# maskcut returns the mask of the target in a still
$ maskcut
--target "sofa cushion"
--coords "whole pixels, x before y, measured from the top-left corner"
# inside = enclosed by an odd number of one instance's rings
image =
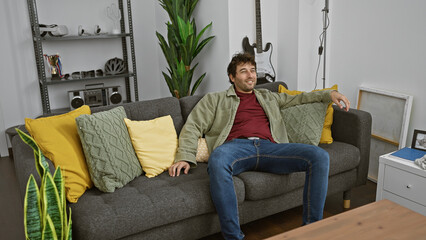
[[[197,168],[192,169],[187,175],[183,174],[179,177],[170,177],[167,173],[163,173],[154,178],[148,178],[141,176],[132,181],[124,187],[112,193],[105,194],[94,188],[86,192],[76,204],[71,204],[73,220],[73,238],[78,239],[84,238],[85,239],[117,239],[135,234],[152,228],[157,227],[195,216],[216,212],[211,199],[209,187],[209,180],[207,172],[207,164],[203,163],[199,163]],[[244,185],[240,178],[234,177],[234,185],[236,190],[238,202],[241,203],[244,201]]]
[[[77,129],[75,118],[83,114],[91,114],[90,109],[86,104],[84,106],[64,114],[36,119],[25,119],[27,129],[38,145],[45,156],[52,161],[55,167],[61,167],[65,182],[66,197],[69,202],[77,202],[78,198],[89,188],[93,186],[85,160],[83,151]]]
[[[320,144],[319,146],[328,152],[330,157],[330,166],[329,175],[332,176],[352,169],[358,166],[360,161],[360,152],[358,148],[350,144],[346,143],[335,141],[331,144]]]
[[[333,103],[329,103],[327,109],[324,121],[322,133],[321,134],[320,143],[325,143],[329,144],[333,142],[332,134],[331,132],[331,128],[333,121],[333,114],[334,110],[332,106]],[[280,93],[286,93],[290,95],[296,95],[302,93],[302,91],[292,90],[293,91],[288,90],[286,86],[282,85],[280,85],[278,89],[279,94]],[[317,91],[330,90],[338,90],[338,86],[336,84],[329,88],[319,89],[313,90],[313,92]]]
[[[126,112],[127,117],[131,120],[149,120],[168,115],[172,117],[177,134],[179,135],[181,129],[184,123],[179,102],[179,100],[173,97],[166,97],[164,98],[149,100],[141,101],[122,104]],[[93,108],[92,113],[108,110],[114,107],[114,106],[105,106]]]
[[[281,111],[282,116],[285,123],[289,141],[291,143],[300,143],[309,144],[317,146],[320,142],[321,134],[323,131],[324,119],[326,114],[328,103],[318,102],[313,103],[298,105],[283,109]]]
[[[126,125],[135,151],[146,177],[150,178],[158,175],[165,171],[173,164],[178,144],[178,140],[172,119],[169,114],[166,116],[144,121],[133,121],[128,119],[124,119]]]
[[[248,200],[260,200],[276,196],[304,186],[305,178],[305,173],[301,172],[283,175],[279,175],[270,173],[256,172],[251,171],[243,173],[237,176],[242,179],[246,188],[246,194],[245,198]],[[329,175],[332,176],[352,169],[359,165],[360,155],[359,149],[352,145],[341,142],[334,141],[332,144],[320,144],[320,146],[328,152],[330,156],[330,168]]]
[[[196,161],[199,162],[208,162],[209,156],[209,154],[207,144],[205,138],[199,138],[198,141],[198,143],[196,157]]]
[[[95,186],[102,191],[107,192],[113,192],[116,188],[120,188],[138,176],[142,174],[142,169],[139,163],[132,145],[124,120],[126,114],[122,106],[120,106],[110,110],[96,113],[92,115],[82,115],[76,118],[79,133],[91,178]]]

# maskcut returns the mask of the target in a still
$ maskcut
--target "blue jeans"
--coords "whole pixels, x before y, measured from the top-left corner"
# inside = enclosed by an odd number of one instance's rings
[[[210,188],[212,199],[219,217],[222,233],[225,239],[243,239],[244,235],[240,229],[238,209],[238,205],[232,177],[246,171],[258,171],[279,174],[285,174],[304,171],[306,174],[303,196],[303,224],[308,224],[322,219],[328,183],[329,161],[329,156],[326,151],[316,146],[304,144],[292,143],[277,144],[263,139],[250,140],[246,139],[233,139],[216,148],[210,156],[208,163],[208,171],[210,179]]]

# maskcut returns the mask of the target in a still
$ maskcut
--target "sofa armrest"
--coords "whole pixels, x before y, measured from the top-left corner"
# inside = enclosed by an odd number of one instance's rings
[[[333,105],[334,111],[333,117],[332,132],[332,138],[336,141],[347,143],[355,146],[359,148],[360,154],[360,163],[357,170],[357,179],[356,186],[361,185],[366,183],[368,172],[370,151],[372,120],[371,114],[367,112],[361,110],[353,109],[352,108],[347,112],[338,108],[337,106]]]
[[[35,166],[35,160],[34,156],[33,149],[23,142],[21,138],[17,135],[12,138],[12,147],[14,155],[14,161],[15,171],[19,187],[19,190],[21,195],[21,199],[24,199],[25,195],[26,187],[28,180],[31,174],[33,175],[38,185],[40,186],[41,180]],[[55,169],[52,162],[48,159],[50,170],[53,175]]]

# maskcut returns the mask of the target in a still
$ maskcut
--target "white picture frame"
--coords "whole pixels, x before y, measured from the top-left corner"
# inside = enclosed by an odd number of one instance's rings
[[[369,112],[372,116],[372,136],[371,140],[368,179],[377,182],[379,160],[379,156],[402,148],[406,146],[409,122],[411,112],[413,97],[409,95],[395,92],[362,86],[358,90],[357,109]]]

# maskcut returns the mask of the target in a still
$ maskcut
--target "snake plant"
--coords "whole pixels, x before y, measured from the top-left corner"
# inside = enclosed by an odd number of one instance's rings
[[[57,168],[53,176],[50,173],[48,163],[34,139],[20,130],[16,129],[21,139],[33,149],[34,153],[36,169],[41,179],[41,184],[39,188],[33,175],[30,176],[27,185],[24,203],[24,222],[26,239],[72,239],[71,224],[71,208],[69,211],[69,219],[67,217],[64,182],[60,167]]]
[[[191,16],[199,0],[159,0],[160,4],[168,13],[170,21],[166,23],[167,27],[167,41],[160,33],[156,32],[157,37],[159,41],[160,46],[168,64],[168,73],[162,72],[172,96],[178,98],[186,96],[193,95],[196,90],[204,78],[206,73],[202,74],[194,83],[191,91],[191,86],[193,74],[198,64],[192,65],[193,60],[201,51],[214,37],[213,35],[202,40],[201,39],[207,29],[211,27],[212,22],[205,27],[197,34],[195,21]]]

